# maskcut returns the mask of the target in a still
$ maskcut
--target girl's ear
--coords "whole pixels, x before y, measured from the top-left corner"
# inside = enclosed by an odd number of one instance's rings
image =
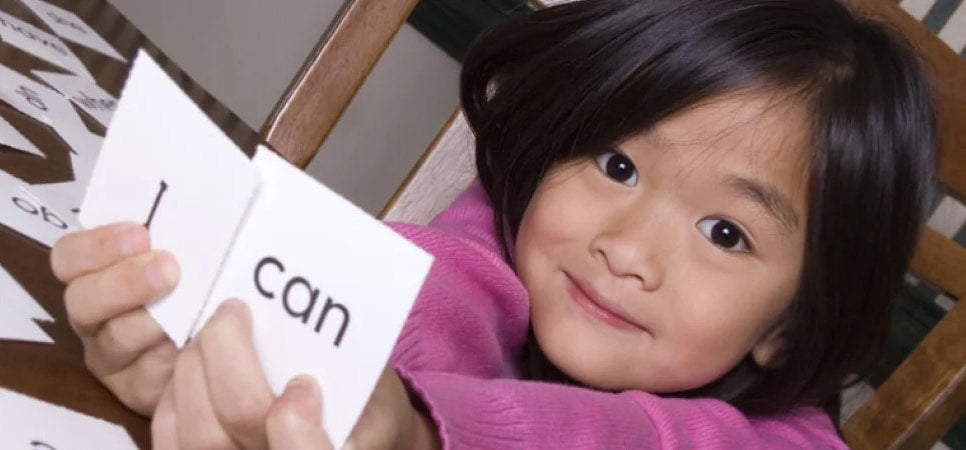
[[[758,366],[766,368],[779,366],[784,360],[785,355],[783,354],[784,346],[784,321],[781,321],[766,332],[762,337],[753,347],[751,351],[752,358]]]

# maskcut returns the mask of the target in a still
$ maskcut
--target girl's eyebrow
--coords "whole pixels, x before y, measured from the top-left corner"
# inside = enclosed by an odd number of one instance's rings
[[[757,180],[730,174],[725,177],[726,184],[739,194],[763,206],[787,231],[792,232],[799,228],[799,215],[786,195],[775,186]]]

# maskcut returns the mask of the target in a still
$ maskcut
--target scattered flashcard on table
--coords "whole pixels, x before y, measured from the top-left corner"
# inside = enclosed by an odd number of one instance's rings
[[[5,293],[0,292],[0,339],[27,342],[33,342],[50,344],[54,342],[33,319],[23,315],[21,310],[21,305],[11,303],[17,299],[11,299],[5,298]]]
[[[0,11],[0,40],[46,61],[89,79],[94,79],[82,63],[60,39],[53,35],[15,17]]]
[[[38,202],[32,197],[24,194],[22,189],[27,186],[24,182],[0,170],[0,222],[18,232],[48,247],[52,246],[55,241],[65,234],[76,230],[69,223],[56,212]]]
[[[9,104],[19,111],[56,129],[61,126],[66,126],[86,128],[74,108],[63,95],[25,76],[18,72],[0,64],[0,79],[4,82],[0,84],[0,99]]]
[[[110,119],[116,107],[117,100],[111,95],[91,81],[75,75],[33,70],[33,74],[60,92],[106,127],[109,125]]]
[[[92,170],[104,138],[99,135],[92,133],[82,124],[78,125],[60,123],[52,127],[54,130],[68,145],[72,163],[72,168],[74,175],[74,179],[89,179]]]
[[[45,157],[44,153],[40,151],[37,147],[24,136],[12,125],[0,116],[0,144],[28,153],[43,157]]]
[[[0,63],[0,77],[3,81],[0,85],[0,99],[9,104],[19,111],[37,120],[49,125],[49,121],[46,114],[49,109],[44,99],[45,94],[56,93],[48,88],[5,66]]]
[[[248,159],[220,129],[199,109],[146,53],[141,50],[135,59],[120,101],[99,153],[80,212],[80,223],[89,228],[121,221],[136,221],[148,225],[153,246],[173,252],[180,265],[181,281],[168,296],[148,306],[149,312],[179,347],[183,345],[205,301],[242,218],[258,185],[258,173]]]
[[[30,9],[52,30],[61,37],[89,48],[123,62],[127,62],[125,58],[84,21],[72,12],[40,0],[20,0]]]
[[[0,410],[0,448],[13,449],[48,450],[57,449],[134,450],[138,448],[124,428],[118,425],[19,393],[0,387],[0,402],[3,406]]]
[[[55,319],[42,307],[36,301],[1,265],[0,267],[0,299],[10,296],[23,300],[18,302],[24,306],[21,309],[26,317],[33,319],[51,322]]]
[[[52,340],[33,320],[53,321],[53,319],[19,283],[4,269],[0,266],[0,339],[48,343],[52,343]]]
[[[67,182],[36,184],[21,187],[21,191],[37,203],[47,207],[65,221],[72,229],[82,229],[78,216],[86,186],[76,181],[67,181]]]
[[[90,132],[86,127],[74,125],[69,125],[59,124],[53,128],[70,147],[70,153],[74,180],[80,182],[86,186],[99,154],[102,143],[104,138],[96,134]]]
[[[197,326],[201,327],[223,300],[236,297],[246,302],[252,310],[254,343],[268,381],[274,392],[280,395],[289,380],[299,374],[311,374],[319,381],[324,396],[322,421],[336,449],[341,447],[357,420],[384,367],[431,264],[433,257],[263,146],[259,148],[252,162],[260,171],[262,183],[229,252]]]

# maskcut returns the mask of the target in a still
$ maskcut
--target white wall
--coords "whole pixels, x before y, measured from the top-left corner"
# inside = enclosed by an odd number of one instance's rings
[[[112,4],[199,84],[257,131],[338,10],[341,2],[334,0],[110,0]],[[407,24],[400,31],[314,160],[309,164],[308,172],[371,213],[377,214],[457,105],[458,64]]]

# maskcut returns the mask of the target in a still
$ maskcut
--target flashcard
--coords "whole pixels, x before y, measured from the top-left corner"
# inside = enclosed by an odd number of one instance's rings
[[[199,329],[224,299],[239,298],[246,302],[252,310],[254,343],[267,379],[275,393],[280,395],[289,379],[307,372],[320,382],[324,397],[322,420],[335,448],[341,447],[358,418],[383,369],[433,260],[430,255],[266,148],[260,147],[252,161],[261,173],[262,184],[228,254],[199,322]]]
[[[75,75],[54,73],[34,70],[32,73],[68,98],[106,127],[109,125],[110,119],[116,107],[117,100],[111,95],[91,81]]]
[[[78,216],[86,187],[75,181],[53,183],[37,184],[21,187],[22,193],[55,213],[66,222],[72,229],[82,229]]]
[[[0,116],[0,144],[28,153],[43,157],[45,157],[44,153],[40,151],[37,147],[24,136],[12,125]]]
[[[7,67],[0,64],[0,80],[4,80],[0,85],[0,98],[21,112],[55,128],[67,126],[72,127],[86,128],[74,109],[63,95]]]
[[[55,129],[68,143],[72,148],[70,155],[74,180],[25,186],[21,190],[28,196],[57,214],[61,218],[73,229],[82,229],[79,219],[79,213],[100,148],[103,138],[90,132],[85,128],[79,129],[73,126],[60,126]]]
[[[34,342],[53,343],[52,339],[35,323],[33,319],[48,321],[54,320],[18,282],[4,269],[0,266],[0,339],[5,339]]]
[[[0,39],[28,53],[86,78],[93,79],[93,77],[87,70],[83,64],[60,39],[53,35],[15,17],[0,11]]]
[[[135,59],[120,101],[104,140],[81,207],[79,222],[89,228],[121,221],[135,221],[143,223],[149,228],[153,247],[173,252],[180,265],[182,278],[176,288],[166,297],[148,306],[149,312],[179,347],[183,345],[206,299],[226,253],[258,184],[258,174],[248,159],[218,127],[214,125],[147,54],[140,51]]]
[[[0,268],[0,301],[4,298],[16,297],[23,300],[16,302],[24,305],[21,309],[26,317],[33,319],[51,322],[55,320],[54,319],[1,265]]]
[[[3,406],[0,410],[0,448],[40,450],[88,449],[95,450],[134,450],[138,448],[124,428],[116,424],[43,401],[0,387],[0,402]]]
[[[9,104],[19,111],[37,120],[49,125],[46,113],[49,109],[43,97],[44,91],[54,92],[48,88],[5,66],[0,63],[0,77],[3,81],[0,85],[0,99]]]
[[[126,62],[125,58],[84,21],[72,12],[39,0],[20,0],[30,9],[52,30],[61,37],[89,48],[120,61]]]
[[[42,328],[29,317],[25,316],[21,311],[22,305],[11,303],[20,300],[15,298],[6,298],[6,294],[0,291],[0,339],[27,342],[32,342],[45,343],[49,344],[54,342],[50,336],[45,333]]]
[[[0,171],[0,222],[18,232],[48,247],[52,246],[55,241],[65,234],[76,230],[70,224],[55,211],[53,211],[30,196],[24,194],[22,188],[27,185],[17,178],[4,172]]]
[[[86,186],[100,151],[104,138],[91,132],[82,125],[67,125],[61,124],[53,128],[70,147],[70,153],[74,180],[79,181]]]

